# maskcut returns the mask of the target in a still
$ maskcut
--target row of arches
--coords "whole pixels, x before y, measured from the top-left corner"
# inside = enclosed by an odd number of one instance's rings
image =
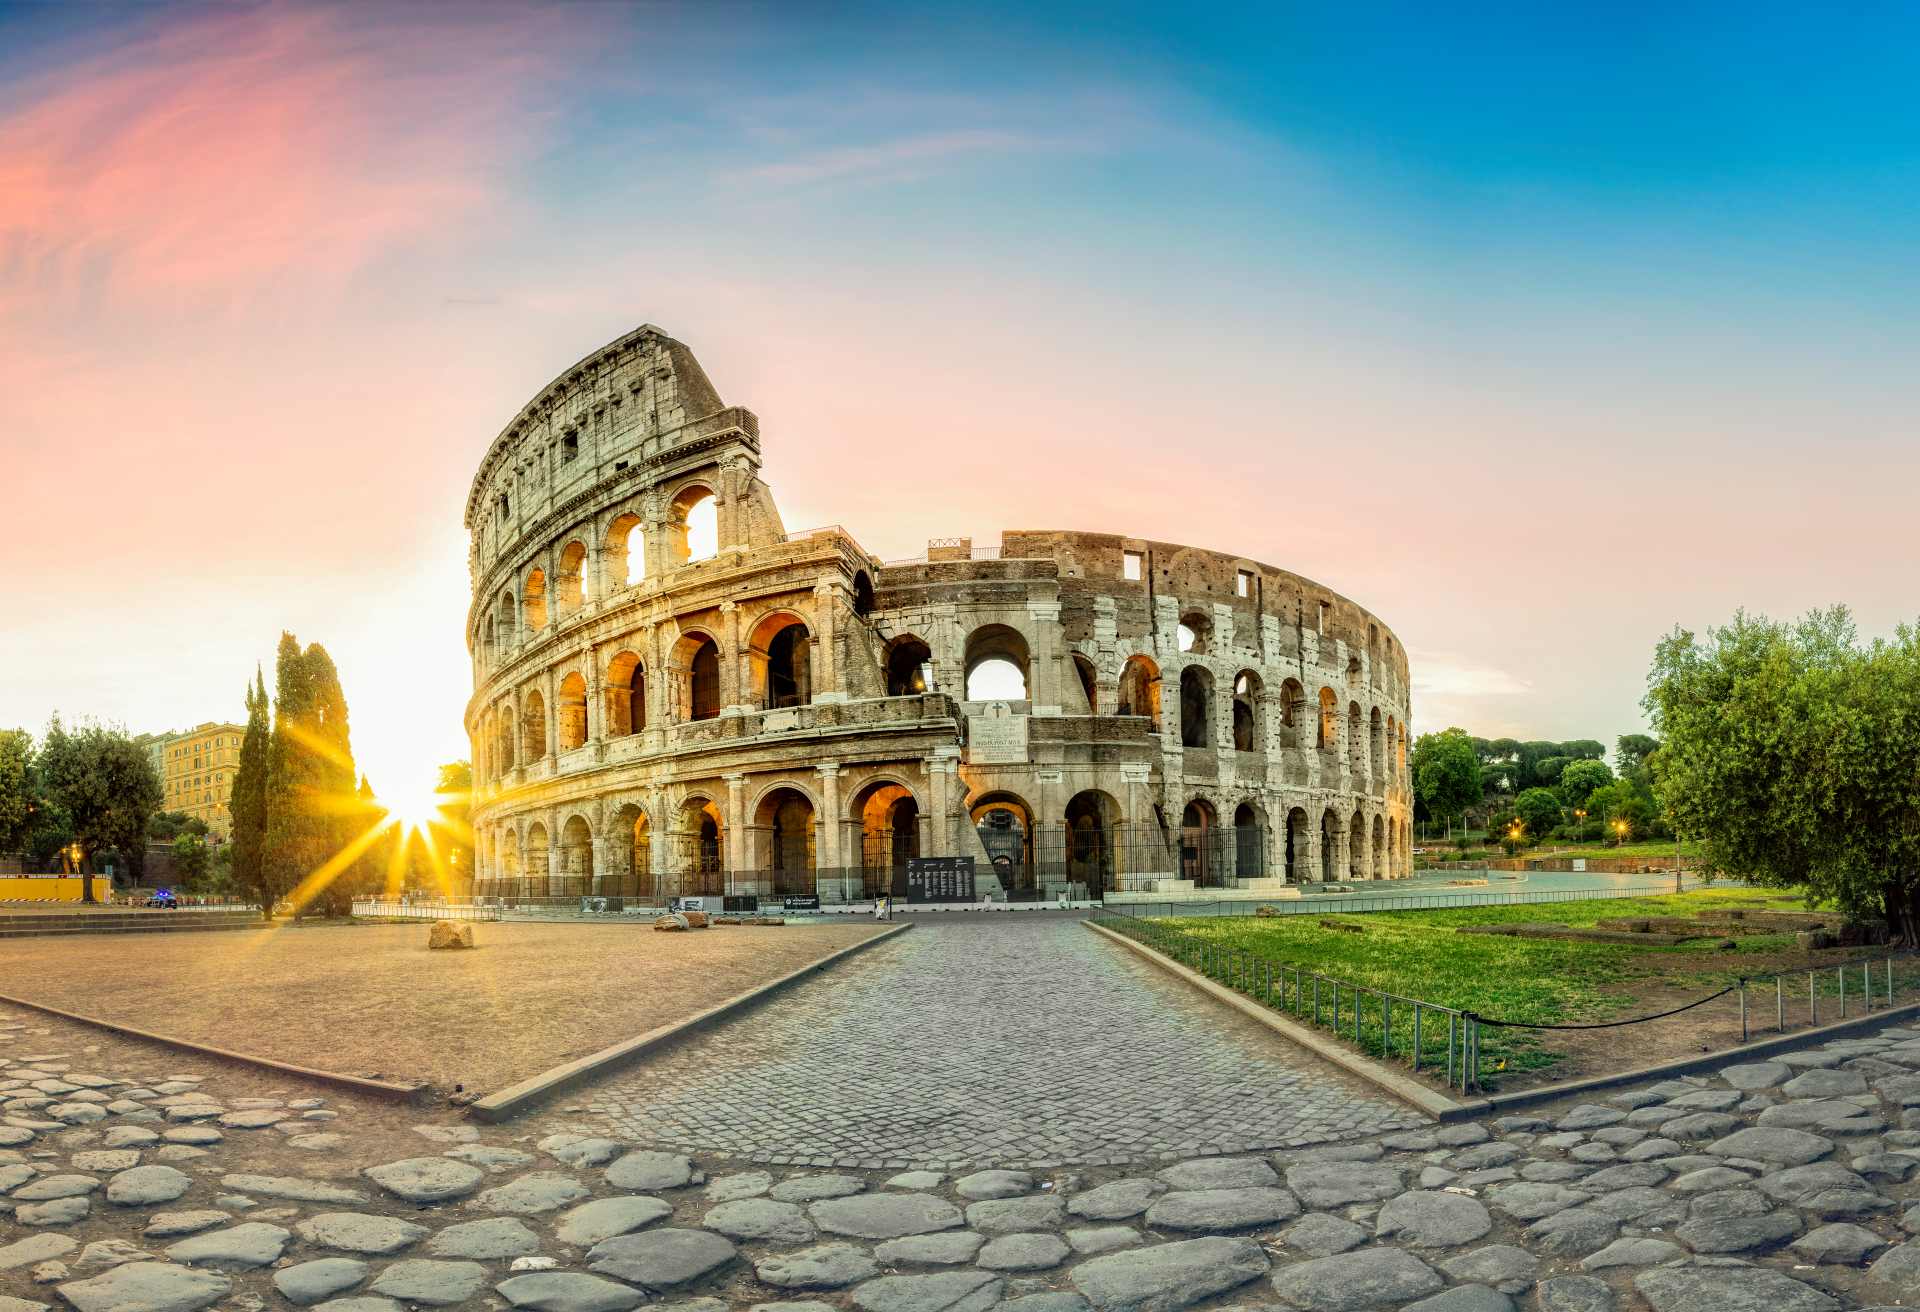
[[[502,589],[481,625],[481,640],[490,661],[502,658],[517,644],[576,613],[593,597],[596,585],[608,593],[642,583],[647,574],[646,525],[639,515],[624,511],[610,522],[601,540],[597,570],[586,542],[578,537],[568,540],[552,563],[552,577],[540,563],[528,567],[520,577],[517,603],[513,585]],[[687,564],[718,555],[718,500],[710,487],[696,483],[680,489],[669,504],[664,526],[663,554],[669,565]]]
[[[879,777],[852,792],[840,816],[823,815],[814,793],[794,782],[773,782],[731,819],[724,798],[695,789],[658,822],[636,803],[619,807],[596,861],[593,830],[579,813],[565,818],[556,847],[541,819],[481,840],[481,890],[562,897],[596,893],[646,899],[693,893],[818,894],[840,902],[901,890],[904,871],[930,837],[919,797],[901,780]],[[1182,878],[1201,888],[1278,877],[1290,882],[1385,879],[1403,872],[1411,826],[1405,818],[1327,807],[1315,821],[1301,805],[1290,808],[1277,835],[1259,799],[1243,799],[1224,812],[1205,796],[1188,799],[1173,825],[1161,807],[1128,821],[1112,794],[1088,788],[1071,796],[1058,820],[1043,824],[1023,796],[1002,790],[971,798],[959,854],[975,856],[977,887],[1002,901],[1068,895],[1080,900],[1131,887],[1148,892],[1157,878]],[[844,826],[836,844],[825,835],[828,825]],[[823,854],[831,845],[840,855],[831,862]]]

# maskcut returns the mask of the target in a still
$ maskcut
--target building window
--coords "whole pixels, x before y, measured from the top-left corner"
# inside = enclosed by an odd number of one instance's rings
[[[1139,581],[1143,578],[1144,568],[1144,553],[1135,551],[1124,551],[1123,556],[1123,579],[1130,581]]]
[[[1236,577],[1236,595],[1243,598],[1251,597],[1253,590],[1253,575],[1251,571],[1239,570]]]
[[[579,446],[577,434],[567,432],[562,439],[561,452],[561,461],[569,462],[577,458],[579,451]]]
[[[1327,634],[1330,608],[1330,603],[1323,600],[1318,603],[1318,632],[1323,635]]]

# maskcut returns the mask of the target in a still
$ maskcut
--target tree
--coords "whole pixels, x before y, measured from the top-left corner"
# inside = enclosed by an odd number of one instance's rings
[[[1527,837],[1536,842],[1544,838],[1560,823],[1562,815],[1560,798],[1550,789],[1542,786],[1525,790],[1515,799],[1514,808],[1525,828]]]
[[[1734,874],[1765,886],[1801,888],[1811,905],[1832,904],[1851,917],[1884,916],[1901,943],[1920,943],[1920,684],[1920,630],[1902,625],[1893,638],[1862,647],[1846,608],[1834,606],[1788,626],[1741,613],[1702,640],[1678,628],[1657,646],[1644,705],[1662,742],[1651,772],[1677,829],[1697,841],[1707,871]]]
[[[1416,742],[1410,765],[1415,789],[1431,814],[1447,818],[1449,828],[1454,817],[1464,814],[1467,807],[1479,801],[1483,795],[1480,767],[1469,736],[1457,727],[1440,732],[1421,735]]]
[[[1556,786],[1562,773],[1574,758],[1566,755],[1553,755],[1534,762],[1533,783],[1550,787]]]
[[[1559,744],[1561,754],[1574,759],[1604,761],[1606,750],[1604,744],[1597,740],[1573,740]]]
[[[1659,740],[1649,735],[1641,734],[1621,735],[1616,741],[1615,757],[1618,770],[1623,777],[1635,775],[1643,769],[1647,760],[1660,746]]]
[[[262,856],[263,886],[271,898],[264,907],[291,893],[302,906],[318,901],[324,910],[338,910],[342,897],[350,897],[350,886],[335,894],[330,888],[349,868],[356,855],[349,852],[355,822],[356,775],[351,754],[346,704],[332,660],[317,642],[302,650],[292,634],[283,632],[278,651],[273,723],[267,785],[265,838]]]
[[[1562,799],[1570,808],[1583,808],[1593,792],[1613,782],[1613,774],[1603,762],[1587,758],[1570,762],[1561,773],[1558,786]]]
[[[39,757],[47,792],[58,804],[72,826],[73,841],[80,846],[82,873],[90,875],[95,854],[110,849],[128,852],[143,843],[148,819],[160,806],[164,792],[146,751],[135,744],[125,731],[88,724],[70,733],[56,716],[50,723]],[[94,902],[91,878],[83,878],[83,901]]]
[[[436,792],[445,799],[439,803],[440,821],[436,826],[434,840],[444,855],[447,873],[446,885],[456,894],[470,893],[474,874],[474,837],[470,821],[470,809],[473,778],[471,764],[463,760],[442,764],[439,768]]]
[[[232,819],[230,877],[235,885],[269,915],[278,893],[269,885],[264,860],[267,823],[267,796],[271,749],[269,714],[270,704],[262,675],[257,666],[255,682],[246,690],[247,728],[241,745],[230,801]]]
[[[173,839],[172,847],[175,869],[182,884],[194,891],[202,891],[210,866],[210,851],[203,838],[191,833],[183,832]]]
[[[205,839],[211,831],[204,820],[178,811],[162,811],[150,818],[147,833],[148,839],[171,842],[183,833]]]
[[[0,856],[17,852],[26,844],[32,827],[34,777],[32,739],[24,730],[0,730]]]
[[[1539,780],[1537,768],[1540,762],[1549,758],[1563,755],[1558,743],[1541,740],[1533,740],[1519,743],[1516,754],[1516,787],[1532,787]]]

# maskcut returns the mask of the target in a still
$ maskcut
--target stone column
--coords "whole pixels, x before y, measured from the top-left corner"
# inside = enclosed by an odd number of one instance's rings
[[[743,714],[753,710],[753,705],[748,690],[751,684],[749,655],[744,649],[738,606],[733,601],[722,601],[719,607],[725,632],[723,639],[730,655],[722,664],[723,681],[719,692],[722,716]]]
[[[847,866],[853,863],[846,859],[844,843],[845,836],[842,822],[839,777],[841,767],[838,763],[828,762],[815,766],[820,807],[815,817],[816,890],[825,899],[827,884],[845,880]]]
[[[838,647],[840,606],[837,587],[831,582],[822,582],[813,589],[815,630],[809,650],[811,700],[815,702],[843,702],[850,696],[841,677]]]
[[[1061,667],[1067,658],[1061,648],[1059,625],[1060,606],[1057,600],[1030,600],[1027,604],[1030,634],[1028,693],[1033,715],[1056,716],[1061,715],[1063,703],[1061,684],[1065,675]]]
[[[744,794],[746,781],[745,774],[734,773],[722,776],[728,788],[726,815],[725,861],[728,872],[745,869],[747,864],[745,840],[746,823]]]
[[[596,524],[594,541],[589,542],[586,559],[583,563],[582,585],[586,595],[582,603],[598,606],[608,594],[609,586],[605,576],[604,547]]]

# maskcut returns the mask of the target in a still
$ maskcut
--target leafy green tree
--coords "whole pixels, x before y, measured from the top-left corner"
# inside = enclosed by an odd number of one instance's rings
[[[1606,747],[1599,740],[1573,740],[1559,744],[1561,754],[1575,759],[1605,761]]]
[[[1558,784],[1560,795],[1567,807],[1583,809],[1594,790],[1610,785],[1614,780],[1612,772],[1601,760],[1581,759],[1570,762],[1561,773]]]
[[[31,735],[22,730],[0,730],[0,856],[17,852],[26,844],[32,827],[33,797],[33,747]]]
[[[439,767],[436,791],[443,799],[439,805],[440,819],[433,837],[445,862],[449,883],[456,894],[469,895],[474,875],[474,838],[470,820],[470,808],[473,779],[471,764],[463,760],[443,764]]]
[[[1437,733],[1422,734],[1416,742],[1410,764],[1415,790],[1431,814],[1445,818],[1450,828],[1452,819],[1465,813],[1468,807],[1480,801],[1483,795],[1480,767],[1469,736],[1457,727]]]
[[[1518,744],[1516,755],[1516,785],[1521,788],[1530,787],[1541,781],[1537,769],[1540,762],[1563,754],[1558,743],[1541,740],[1532,740]]]
[[[1645,766],[1648,759],[1660,746],[1659,740],[1649,735],[1641,734],[1621,735],[1616,741],[1615,756],[1617,768],[1622,777],[1630,777],[1640,772]]]
[[[175,869],[182,884],[193,891],[203,891],[211,863],[210,848],[203,838],[191,833],[183,832],[173,839],[172,848]]]
[[[1537,784],[1552,787],[1558,784],[1561,774],[1574,758],[1566,755],[1555,755],[1538,760],[1534,765],[1533,782]]]
[[[1644,704],[1663,743],[1651,772],[1677,829],[1699,844],[1706,869],[1740,875],[1763,885],[1800,888],[1813,905],[1833,904],[1851,917],[1884,916],[1900,942],[1920,943],[1920,732],[1920,630],[1902,625],[1893,638],[1862,647],[1847,609],[1834,606],[1788,626],[1741,613],[1702,640],[1678,628],[1657,647]]]
[[[230,879],[242,893],[270,914],[279,892],[269,885],[265,862],[268,792],[271,759],[270,703],[262,675],[257,666],[255,682],[246,689],[247,726],[240,750],[230,798],[232,824],[229,861]]]
[[[204,820],[178,811],[162,811],[150,818],[147,833],[148,840],[171,842],[183,833],[206,839],[211,831]]]
[[[1524,826],[1527,838],[1536,843],[1546,837],[1561,822],[1562,812],[1560,798],[1550,788],[1538,787],[1525,790],[1515,799],[1514,808]]]
[[[38,760],[48,792],[66,815],[81,851],[83,872],[91,872],[95,855],[110,849],[128,853],[143,845],[148,819],[161,805],[164,791],[147,754],[124,731],[88,724],[70,733],[56,715],[49,725]],[[94,902],[91,878],[82,878],[84,902]]]

